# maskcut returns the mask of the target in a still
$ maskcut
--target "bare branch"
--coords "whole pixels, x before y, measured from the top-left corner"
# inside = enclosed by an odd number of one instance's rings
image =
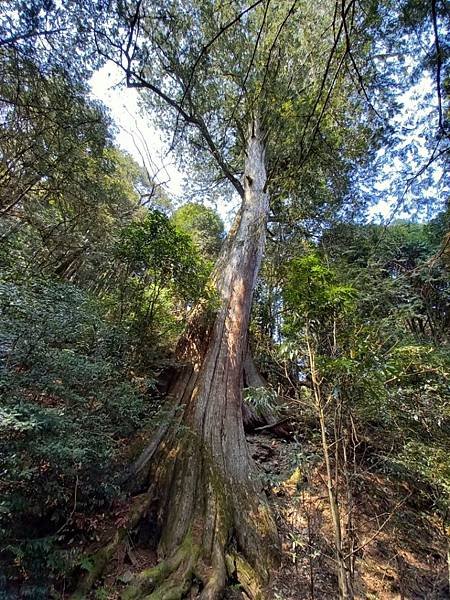
[[[315,113],[320,101],[328,79],[332,64],[344,26],[342,19],[339,28],[335,37],[333,45],[329,54],[325,69],[317,96],[312,109],[307,118],[302,134],[300,141],[300,147],[303,148],[304,141],[308,128],[310,122],[312,118]],[[334,28],[334,21],[333,26]]]
[[[277,32],[274,39],[268,54],[265,69],[263,81],[260,92],[264,89],[265,84],[272,56],[272,53],[280,36],[282,31],[290,17],[294,14],[295,10],[298,0],[294,0],[288,11]]]
[[[6,38],[0,40],[0,47],[2,47],[10,44],[14,44],[20,41],[30,39],[34,37],[38,37],[49,36],[58,33],[60,33],[67,30],[64,28],[55,29],[40,31],[36,31],[34,30],[24,34],[20,34]]]
[[[257,1],[237,15],[236,17],[220,28],[216,35],[205,45],[203,47],[192,68],[190,75],[183,97],[181,101],[181,106],[183,106],[186,97],[190,90],[193,80],[195,72],[199,64],[202,59],[208,52],[211,47],[217,40],[222,35],[230,28],[241,20],[243,16],[249,12],[265,0],[257,0]]]
[[[125,74],[126,85],[130,88],[149,90],[162,100],[176,112],[177,116],[181,116],[186,123],[196,128],[202,136],[206,143],[210,153],[227,178],[242,198],[244,191],[242,185],[225,161],[213,139],[203,118],[184,108],[183,103],[189,95],[189,91],[187,87],[180,102],[171,97],[158,86],[147,80],[144,76],[133,69],[133,60],[135,55],[136,39],[136,33],[139,27],[141,0],[139,0],[132,18],[125,47],[119,43],[110,40],[104,32],[95,31],[95,36],[103,36],[120,54],[120,60],[111,56],[106,56],[96,41],[99,52],[122,70]],[[259,0],[243,12],[221,29],[221,34],[238,21],[246,13],[263,0]],[[220,35],[216,35],[204,48],[205,53]],[[200,58],[198,58],[194,66],[198,64]],[[192,81],[193,73],[191,72],[190,81]]]
[[[363,78],[357,65],[355,59],[351,50],[350,33],[347,23],[347,11],[345,5],[345,0],[342,0],[341,8],[342,22],[344,26],[346,42],[346,46],[347,54],[350,59],[356,75],[360,89],[364,96],[369,106],[374,113],[382,120],[382,117],[373,105],[370,99],[365,86]],[[354,3],[352,2],[348,5],[353,4],[352,9],[352,21],[354,17]]]

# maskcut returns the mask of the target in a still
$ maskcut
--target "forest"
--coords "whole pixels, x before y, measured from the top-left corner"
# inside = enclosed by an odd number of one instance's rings
[[[450,4],[444,0],[2,0],[0,10],[0,600],[220,600],[442,600],[450,598],[450,221],[448,168],[450,157]],[[143,155],[125,150],[118,141],[119,127],[110,108],[92,93],[92,77],[106,68],[115,69],[121,98],[138,97],[139,119],[161,135],[165,152],[184,176],[182,194],[174,194]],[[161,150],[148,138],[146,152],[154,159]]]

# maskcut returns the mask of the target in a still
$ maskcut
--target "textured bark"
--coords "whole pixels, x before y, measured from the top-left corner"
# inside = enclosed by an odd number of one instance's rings
[[[267,382],[264,378],[260,373],[256,365],[251,351],[250,346],[248,346],[244,363],[244,387],[250,387],[255,388],[268,386]]]
[[[213,280],[218,296],[217,308],[199,307],[179,348],[179,353],[187,365],[175,380],[170,393],[173,403],[171,415],[133,467],[134,476],[149,483],[149,491],[156,507],[155,514],[161,533],[158,549],[161,562],[156,568],[142,574],[125,591],[124,598],[180,598],[188,592],[193,582],[198,582],[199,597],[206,600],[219,598],[229,576],[237,577],[245,572],[246,586],[253,597],[263,597],[262,589],[278,556],[278,539],[275,525],[266,501],[262,495],[257,471],[251,460],[245,439],[242,415],[242,394],[243,366],[247,348],[247,332],[253,291],[264,248],[268,203],[263,140],[257,122],[253,122],[248,141],[242,206],[216,265]]]

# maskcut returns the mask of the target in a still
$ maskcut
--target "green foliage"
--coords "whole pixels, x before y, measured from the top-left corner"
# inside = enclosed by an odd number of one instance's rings
[[[23,15],[35,10],[36,23],[49,24],[54,19],[63,21],[67,29],[57,30],[61,38],[76,36],[75,26],[66,22],[74,6],[57,11],[51,2],[45,12],[40,2],[32,3],[34,8],[22,6],[14,17],[6,10],[0,17],[0,28],[7,30],[15,23],[16,32],[10,31],[11,44],[5,43],[0,50],[0,94],[1,102],[0,133],[1,153],[0,176],[2,185],[0,234],[2,242],[0,252],[0,266],[9,270],[14,269],[20,279],[24,274],[54,277],[79,283],[83,286],[102,291],[113,283],[110,268],[112,250],[117,240],[118,231],[138,213],[140,199],[149,195],[152,183],[143,177],[142,171],[131,158],[112,145],[113,130],[105,107],[88,96],[87,86],[75,75],[57,67],[58,58],[56,51],[46,67],[40,62],[48,44],[38,44],[39,50],[32,48],[37,41],[32,34],[22,40],[18,32],[33,26]],[[17,46],[26,48],[19,52]]]
[[[450,506],[450,467],[448,447],[450,436],[450,392],[448,384],[450,357],[448,346],[438,347],[430,343],[426,345],[403,345],[393,350],[385,372],[386,384],[386,394],[378,398],[378,407],[371,402],[372,418],[393,434],[398,451],[393,457],[387,456],[385,462],[386,468],[424,487],[421,491],[444,515]],[[378,416],[373,414],[374,410],[378,410]]]
[[[408,478],[425,483],[429,486],[428,490],[431,490],[431,496],[436,508],[440,509],[444,515],[447,514],[450,504],[450,461],[449,457],[448,444],[438,439],[426,443],[415,440],[411,440],[405,443],[401,453],[397,458],[393,460],[394,465],[402,466],[404,473]]]
[[[130,33],[135,8],[129,2],[119,3],[115,12],[111,10],[95,19],[96,30],[100,32],[96,39],[104,56],[108,56],[127,72],[128,81],[142,90],[144,102],[158,119],[158,124],[172,136],[181,161],[195,177],[195,182],[207,182],[205,194],[220,187],[220,193],[225,193],[223,182],[230,183],[242,194],[241,176],[245,159],[247,131],[254,116],[258,116],[265,135],[267,166],[271,174],[268,187],[275,207],[310,216],[320,208],[325,211],[340,204],[348,191],[350,174],[356,163],[364,163],[377,124],[372,111],[369,116],[353,83],[360,77],[370,76],[367,59],[372,42],[365,29],[366,11],[356,6],[353,17],[359,26],[351,29],[353,56],[347,52],[344,28],[337,25],[339,12],[326,1],[312,4],[303,0],[292,5],[281,2],[257,3],[244,9],[239,3],[197,0],[185,8],[173,0],[165,0],[157,5],[147,2],[141,3],[136,17],[140,25]],[[117,34],[125,30],[130,34],[130,42],[134,49],[128,62],[123,60],[127,52],[125,38]],[[109,39],[119,39],[117,46],[111,47]],[[184,119],[188,127],[179,126]]]
[[[289,264],[287,269],[286,282],[284,289],[284,297],[287,307],[292,309],[305,319],[325,319],[336,314],[350,311],[354,305],[353,301],[356,295],[356,290],[350,285],[344,285],[338,282],[336,274],[324,262],[316,253],[313,252],[302,257],[293,259]]]
[[[176,210],[171,219],[177,229],[190,235],[194,243],[204,258],[211,260],[217,258],[219,252],[224,238],[224,225],[218,214],[212,209],[196,203],[187,203]]]
[[[14,16],[6,10],[0,17],[0,30],[6,32],[0,50],[1,143],[0,260],[0,503],[1,571],[6,574],[6,581],[0,581],[1,595],[11,587],[13,595],[32,598],[49,598],[51,581],[71,569],[76,562],[74,538],[87,541],[92,532],[78,530],[76,515],[83,519],[94,512],[108,508],[121,492],[119,484],[125,450],[131,437],[149,421],[156,407],[148,399],[153,383],[148,372],[137,375],[131,371],[134,340],[127,329],[115,320],[108,301],[116,289],[121,267],[110,260],[121,230],[139,213],[139,199],[148,191],[137,164],[112,145],[110,123],[103,105],[88,98],[86,86],[78,80],[82,65],[68,73],[62,67],[61,56],[47,54],[50,42],[34,45],[41,38],[36,29],[61,22],[60,41],[76,38],[74,23],[68,24],[67,13],[48,3],[45,12],[40,2],[31,2]],[[17,593],[16,583],[25,582]],[[81,55],[71,49],[70,57]]]
[[[187,300],[193,300],[199,297],[208,275],[206,266],[202,261],[191,240],[189,235],[177,230],[168,217],[158,210],[148,211],[144,219],[132,223],[123,230],[117,246],[117,255],[127,263],[133,273],[139,277],[145,274],[148,282],[159,287],[172,285],[179,295]]]
[[[276,391],[268,387],[247,387],[244,391],[244,401],[250,405],[258,416],[263,416],[269,413],[272,414],[276,414],[279,410],[279,405],[277,399],[277,395]]]
[[[116,293],[110,294],[108,301],[117,320],[127,327],[134,339],[135,347],[143,349],[149,347],[153,348],[153,353],[159,348],[170,348],[184,327],[186,311],[206,292],[206,285],[211,268],[211,263],[203,259],[188,234],[178,230],[168,217],[158,210],[151,210],[122,230],[114,252],[119,264],[119,283]],[[152,355],[146,350],[146,361]]]
[[[13,108],[4,112],[0,128],[3,161],[0,170],[2,189],[0,234],[3,240],[0,255],[0,264],[5,268],[54,276],[91,285],[101,286],[108,279],[110,256],[116,237],[115,229],[129,222],[132,215],[137,212],[139,195],[137,189],[140,172],[133,160],[111,145],[109,121],[102,106],[89,100],[83,87],[74,85],[61,75],[37,76],[37,66],[30,63],[16,83],[17,74],[3,82],[2,98]]]
[[[275,349],[276,357],[288,366],[294,380],[304,382],[310,380],[308,345],[315,355],[315,375],[320,384],[325,409],[329,419],[334,419],[335,409],[352,416],[353,422],[372,439],[383,468],[416,486],[429,505],[445,513],[450,508],[448,445],[450,437],[450,396],[448,383],[450,356],[448,342],[449,296],[448,273],[439,253],[443,232],[438,226],[439,218],[428,224],[395,223],[389,227],[340,225],[325,233],[318,248],[289,261],[283,283],[283,298],[286,311],[283,320],[283,341]],[[305,401],[312,398],[307,385],[298,392]]]
[[[0,374],[1,420],[0,451],[2,475],[0,519],[2,536],[6,543],[6,554],[14,558],[16,566],[29,577],[40,571],[61,572],[67,565],[63,555],[58,559],[54,544],[61,540],[56,533],[64,530],[71,509],[90,511],[108,505],[119,492],[118,481],[123,440],[133,434],[149,417],[152,410],[144,394],[152,383],[141,379],[139,386],[128,381],[124,371],[124,356],[119,352],[121,332],[106,323],[99,303],[75,286],[43,280],[27,284],[2,280],[0,284],[1,340]]]
[[[1,567],[10,583],[29,581],[19,589],[23,597],[49,597],[49,583],[78,563],[74,541],[87,543],[92,532],[78,529],[93,512],[106,511],[121,493],[120,482],[126,452],[132,437],[152,419],[159,405],[148,398],[153,392],[152,372],[172,350],[187,313],[203,292],[211,267],[210,261],[202,257],[189,232],[179,231],[162,211],[145,209],[144,204],[169,205],[163,194],[153,194],[153,183],[130,157],[111,145],[112,131],[104,106],[88,98],[86,87],[78,78],[83,66],[69,74],[62,66],[61,56],[46,56],[47,41],[39,50],[33,44],[40,35],[35,28],[57,21],[67,25],[65,7],[55,16],[51,2],[46,14],[40,2],[32,2],[16,20],[16,38],[6,12],[0,16],[0,30],[11,40],[0,47],[1,97],[0,141],[1,153],[0,177],[2,182],[0,236],[0,444],[1,480],[0,501]],[[57,42],[76,37],[74,20]],[[209,212],[205,218],[218,236],[220,223]],[[85,9],[69,6],[79,15]]]
[[[109,125],[104,108],[86,97],[86,90],[81,84],[72,82],[60,72],[50,72],[44,75],[39,72],[39,66],[30,58],[23,61],[18,67],[15,54],[2,49],[0,65],[3,75],[0,89],[2,101],[8,108],[3,111],[1,125],[3,159],[1,169],[5,194],[2,208],[10,210],[20,201],[22,205],[25,199],[33,197],[35,202],[42,202],[49,196],[61,201],[61,193],[69,188],[75,196],[87,197],[82,181],[89,180],[92,187],[96,182],[90,179],[88,174],[96,160],[102,156],[102,151],[109,139],[108,129]]]

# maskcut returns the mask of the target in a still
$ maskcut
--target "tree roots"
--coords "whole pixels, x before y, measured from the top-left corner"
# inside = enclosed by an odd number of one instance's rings
[[[136,500],[129,517],[116,533],[111,541],[93,557],[94,568],[84,576],[71,600],[79,600],[86,597],[93,584],[108,564],[129,531],[135,528],[142,518],[151,519],[160,533],[158,549],[159,564],[134,576],[122,593],[121,600],[180,600],[187,597],[203,600],[219,600],[228,579],[239,582],[249,598],[259,600],[263,598],[263,589],[278,558],[278,538],[275,523],[262,493],[258,475],[249,455],[240,414],[240,404],[236,403],[228,423],[226,410],[231,405],[225,403],[220,407],[224,414],[215,410],[195,422],[195,413],[188,411],[198,406],[187,406],[181,428],[176,421],[164,426],[144,453],[139,465],[139,476],[148,491]],[[182,386],[190,398],[197,380],[188,373]],[[149,516],[150,505],[156,512]]]
[[[179,545],[154,567],[148,568],[133,576],[121,593],[120,600],[180,600],[187,597],[203,600],[219,600],[228,580],[238,582],[248,597],[254,600],[262,600],[264,596],[263,589],[269,566],[265,558],[270,555],[264,542],[259,549],[255,549],[253,535],[268,542],[267,527],[271,528],[270,513],[266,507],[260,505],[258,510],[251,510],[252,521],[251,525],[237,519],[235,525],[236,543],[246,543],[258,553],[258,557],[252,556],[252,564],[256,560],[261,569],[258,573],[244,557],[242,553],[233,548],[233,543],[230,537],[230,519],[224,518],[223,503],[228,504],[230,497],[227,493],[224,498],[218,498],[220,506],[209,507],[215,512],[203,515],[201,520],[198,515],[193,517],[191,527]],[[90,570],[84,574],[70,600],[79,600],[86,599],[95,583],[107,568],[122,544],[126,541],[127,534],[138,525],[139,520],[145,516],[150,506],[150,494],[143,494],[134,499],[128,516],[108,544],[103,547],[90,557],[92,565]],[[243,503],[247,502],[247,508],[252,504],[250,499],[244,495],[240,498]]]
[[[194,545],[191,536],[188,536],[172,558],[162,562],[154,568],[147,569],[138,574],[121,595],[121,600],[181,600],[191,591],[191,597],[197,597],[201,600],[218,600],[225,586],[227,577],[233,580],[238,581],[248,597],[254,600],[262,600],[264,596],[262,587],[259,577],[249,564],[238,554],[234,552],[228,554],[224,557],[221,549],[217,547],[212,566],[207,567],[202,559],[201,547]]]

